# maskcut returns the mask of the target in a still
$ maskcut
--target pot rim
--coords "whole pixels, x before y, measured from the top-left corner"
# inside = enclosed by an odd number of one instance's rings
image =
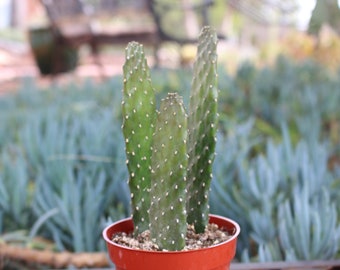
[[[102,235],[105,241],[109,244],[121,249],[140,252],[145,253],[150,253],[169,254],[186,253],[190,253],[199,251],[203,251],[217,248],[220,246],[228,244],[230,242],[235,241],[240,233],[241,230],[239,224],[233,220],[225,217],[223,216],[213,214],[209,214],[209,218],[213,218],[222,219],[227,221],[233,225],[235,229],[235,231],[231,237],[227,240],[218,244],[217,244],[207,247],[191,250],[169,251],[154,251],[138,249],[134,249],[129,247],[123,246],[114,242],[108,237],[107,233],[111,228],[120,223],[121,223],[132,220],[132,218],[131,217],[122,219],[115,222],[109,225],[103,230]]]

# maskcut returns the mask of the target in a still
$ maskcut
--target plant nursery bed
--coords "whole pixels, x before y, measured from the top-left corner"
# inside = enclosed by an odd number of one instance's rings
[[[70,266],[81,268],[85,267],[89,269],[104,270],[114,270],[115,268],[109,268],[109,263],[106,254],[101,252],[93,253],[85,253],[57,252],[46,250],[36,250],[24,247],[12,246],[13,245],[0,244],[0,269],[46,269],[46,267],[52,267],[55,269],[65,269]],[[340,270],[340,260],[331,260],[327,261],[309,261],[287,262],[248,263],[232,263],[230,269],[233,270],[300,270]],[[1,268],[6,266],[10,268]]]

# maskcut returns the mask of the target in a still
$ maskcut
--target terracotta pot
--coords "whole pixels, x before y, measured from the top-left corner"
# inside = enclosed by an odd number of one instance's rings
[[[112,242],[111,239],[112,235],[118,232],[124,232],[128,233],[133,231],[133,223],[131,218],[121,220],[107,227],[103,232],[103,236],[106,241],[110,258],[115,265],[117,270],[175,270],[229,270],[229,266],[236,253],[236,247],[237,237],[240,232],[240,228],[237,223],[229,219],[215,215],[210,215],[209,223],[214,223],[229,232],[232,236],[229,240],[220,244],[210,247],[196,250],[186,251],[165,252],[159,251],[149,251],[137,250],[125,247]]]

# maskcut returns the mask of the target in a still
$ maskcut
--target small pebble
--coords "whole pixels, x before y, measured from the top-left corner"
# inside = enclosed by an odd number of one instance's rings
[[[193,250],[207,247],[219,244],[229,239],[230,237],[226,231],[220,230],[216,224],[208,224],[207,228],[206,228],[204,233],[200,234],[195,234],[194,226],[188,225],[187,233],[186,238],[186,247],[182,250]],[[146,230],[135,238],[134,238],[132,234],[120,233],[115,234],[112,238],[112,241],[123,246],[131,248],[140,250],[153,251],[160,251],[159,246],[154,243],[150,238],[150,231]]]

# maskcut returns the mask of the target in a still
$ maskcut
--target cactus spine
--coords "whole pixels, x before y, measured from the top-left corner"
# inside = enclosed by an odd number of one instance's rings
[[[215,154],[217,119],[217,56],[216,52],[217,42],[217,37],[215,32],[209,27],[205,27],[202,31],[199,39],[198,50],[198,54],[194,66],[194,75],[191,89],[189,110],[188,123],[188,153],[189,157],[188,170],[188,182],[187,190],[189,190],[187,208],[188,216],[187,220],[189,224],[194,224],[197,233],[203,232],[208,222],[208,214],[209,210],[208,199],[209,190],[212,177],[212,165]]]
[[[157,118],[155,132],[153,138],[152,168],[150,220],[150,227],[151,237],[154,241],[161,249],[172,250],[180,250],[184,248],[187,227],[186,220],[186,180],[187,158],[186,148],[187,130],[187,117],[184,110],[182,100],[177,94],[169,94],[162,102]]]
[[[154,92],[151,84],[150,73],[144,54],[143,46],[135,42],[130,42],[126,49],[126,61],[123,68],[124,78],[123,100],[122,105],[123,123],[122,127],[125,140],[128,170],[130,175],[129,182],[129,186],[131,194],[132,216],[135,228],[135,234],[145,231],[149,228],[148,210],[150,206],[150,198],[149,194],[151,177],[151,145],[154,123],[156,115],[156,109]]]

